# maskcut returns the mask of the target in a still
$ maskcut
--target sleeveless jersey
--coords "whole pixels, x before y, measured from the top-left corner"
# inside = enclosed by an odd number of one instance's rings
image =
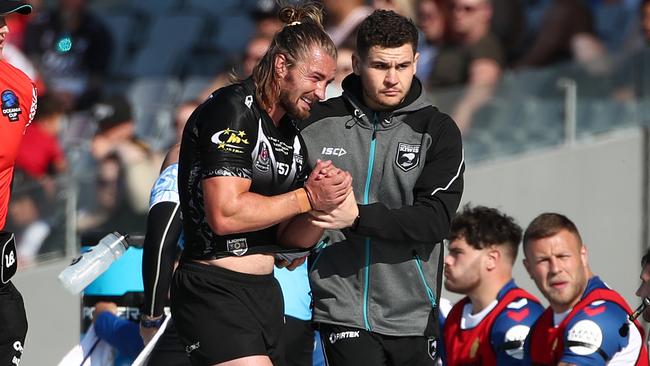
[[[532,328],[530,334],[529,344],[531,361],[532,365],[555,365],[559,362],[563,361],[575,363],[575,359],[569,360],[562,360],[567,353],[574,357],[581,357],[591,365],[607,364],[621,347],[615,339],[622,338],[626,346],[630,335],[629,323],[626,316],[619,316],[615,324],[603,324],[603,318],[610,316],[618,309],[607,309],[607,305],[620,307],[628,316],[632,312],[625,300],[616,292],[610,289],[595,276],[591,280],[583,297],[560,323],[556,328],[554,324],[554,314],[551,307],[547,308]],[[644,330],[636,320],[634,323],[642,339],[635,365],[648,366],[648,356],[647,349],[644,343]],[[580,316],[585,316],[584,320],[574,321]]]
[[[276,126],[266,112],[261,109],[255,100],[255,89],[253,81],[249,79],[240,84],[235,84],[218,90],[193,113],[185,128],[182,139],[179,164],[179,177],[181,208],[185,238],[184,257],[192,259],[213,259],[228,256],[279,252],[286,250],[276,242],[277,225],[261,230],[227,235],[216,235],[206,221],[201,183],[203,179],[221,176],[233,176],[252,180],[250,192],[268,196],[282,194],[302,186],[307,173],[303,166],[306,161],[306,150],[294,124],[287,116]]]
[[[446,365],[460,366],[477,365],[490,366],[497,365],[497,353],[505,352],[509,357],[501,357],[502,361],[498,364],[519,364],[523,358],[522,347],[529,330],[529,326],[533,324],[543,309],[536,298],[524,290],[517,287],[511,281],[497,298],[498,303],[477,326],[467,329],[461,329],[461,321],[463,309],[470,301],[467,296],[454,305],[447,318],[443,330],[443,335]],[[508,323],[502,332],[494,332],[499,320]],[[493,339],[498,334],[501,339]]]
[[[0,146],[0,230],[4,229],[10,195],[15,159],[26,128],[32,121],[37,107],[36,96],[36,90],[32,81],[21,71],[5,61],[0,60],[0,94],[2,114],[0,116],[0,135],[2,139]]]

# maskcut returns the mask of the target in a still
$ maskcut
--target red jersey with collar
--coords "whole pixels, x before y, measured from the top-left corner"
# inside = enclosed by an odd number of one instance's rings
[[[614,303],[619,306],[629,315],[632,311],[624,299],[616,292],[608,288],[601,287],[593,290],[583,297],[557,327],[554,326],[553,311],[551,307],[547,308],[530,331],[530,354],[532,365],[555,365],[560,362],[565,351],[565,334],[568,326],[574,317],[594,302],[601,300]],[[647,349],[643,341],[635,365],[640,366],[648,366],[648,356]],[[633,324],[637,327],[642,339],[644,339],[644,330],[636,320]],[[612,355],[606,355],[600,348],[597,352],[603,356],[604,361],[608,361]],[[620,333],[620,329],[612,328],[610,331]]]
[[[534,296],[522,289],[513,286],[498,301],[496,305],[477,326],[467,329],[461,329],[461,319],[464,307],[470,300],[466,297],[454,305],[448,316],[443,329],[444,346],[446,358],[446,365],[455,366],[465,366],[474,365],[497,366],[497,357],[491,341],[492,328],[495,321],[506,309],[512,302],[518,299],[526,299],[537,305],[541,309],[539,302]],[[512,316],[520,321],[532,314],[527,306],[522,309],[514,310]]]
[[[0,60],[0,100],[1,104],[0,125],[0,134],[1,138],[0,149],[0,230],[4,228],[7,212],[14,166],[19,146],[26,128],[32,122],[36,109],[36,90],[32,81],[21,71],[5,61]]]

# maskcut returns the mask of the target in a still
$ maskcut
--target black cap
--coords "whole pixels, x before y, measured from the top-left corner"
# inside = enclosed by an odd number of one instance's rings
[[[131,106],[128,100],[122,96],[112,96],[96,104],[93,108],[93,114],[97,121],[97,133],[101,133],[121,124],[128,122],[132,122],[132,111]]]
[[[22,14],[29,14],[32,10],[32,6],[28,3],[24,1],[6,0],[0,0],[0,17],[14,12]]]

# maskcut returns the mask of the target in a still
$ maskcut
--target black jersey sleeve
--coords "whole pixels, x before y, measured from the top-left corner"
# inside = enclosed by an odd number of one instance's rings
[[[204,108],[202,108],[198,118],[199,147],[204,178],[219,176],[233,176],[252,179],[252,153],[256,144],[260,122],[260,117],[251,109],[249,100],[252,96],[241,93],[233,93],[228,95],[216,93]]]
[[[150,209],[147,222],[147,229],[143,247],[143,253],[142,272],[145,298],[144,313],[150,316],[158,316],[163,314],[163,308],[166,301],[173,272],[175,258],[179,249],[177,244],[181,233],[181,224],[179,202],[163,201],[156,204]]]

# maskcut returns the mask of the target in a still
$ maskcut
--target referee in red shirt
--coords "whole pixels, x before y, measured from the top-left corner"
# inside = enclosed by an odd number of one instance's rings
[[[3,60],[0,60],[0,100],[1,104],[0,125],[0,229],[4,229],[9,201],[14,165],[18,149],[26,128],[32,122],[36,109],[36,92],[33,82],[21,71]],[[19,292],[10,281],[17,268],[17,263],[14,234],[0,230],[0,362],[0,366],[18,365],[23,352],[23,347],[27,330],[27,321],[22,298]],[[0,52],[4,47],[5,40],[9,32],[5,17],[9,13],[29,14],[33,8],[27,3],[22,1],[6,0],[0,0]]]

